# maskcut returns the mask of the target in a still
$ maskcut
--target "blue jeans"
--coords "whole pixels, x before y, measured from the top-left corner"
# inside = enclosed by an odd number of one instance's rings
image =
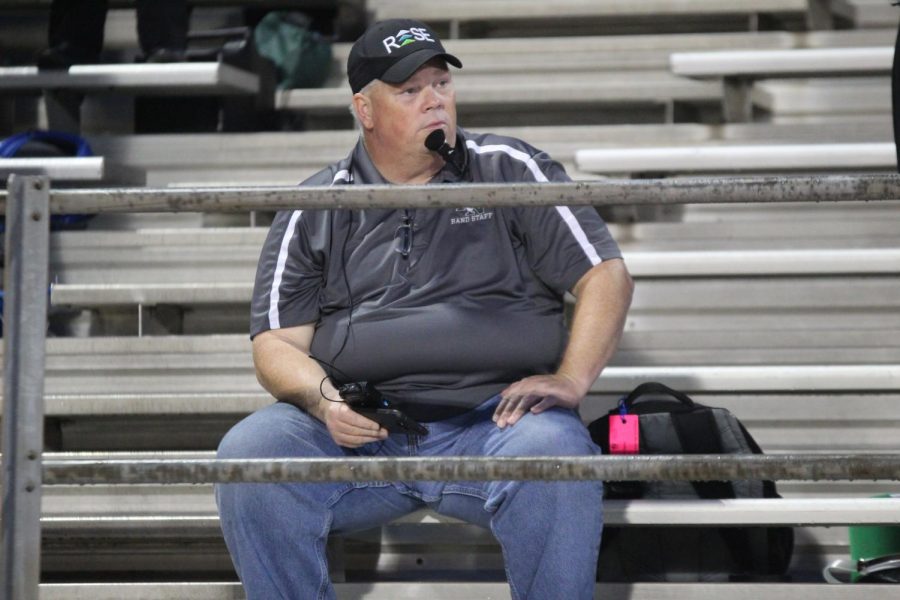
[[[376,527],[423,507],[491,529],[500,544],[513,600],[592,599],[602,524],[602,482],[557,482],[528,481],[460,482],[410,482],[246,483],[216,485],[216,495],[224,538],[249,600],[308,599],[335,599],[324,551],[329,533],[342,533]],[[353,450],[337,446],[322,423],[291,404],[277,403],[259,410],[236,425],[221,441],[217,457],[227,459],[294,457],[387,456],[561,456],[599,454],[575,411],[555,408],[538,415],[527,414],[511,428],[499,429],[491,418],[498,399],[492,398],[476,409],[444,421],[428,423],[429,434],[411,446],[405,434],[394,434],[382,443],[372,443]]]

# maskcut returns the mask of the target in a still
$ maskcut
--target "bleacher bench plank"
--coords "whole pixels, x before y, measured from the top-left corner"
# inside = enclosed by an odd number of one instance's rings
[[[156,354],[137,350],[120,354],[110,351],[92,355],[77,350],[81,338],[50,338],[47,358],[45,392],[46,396],[79,398],[82,394],[89,398],[102,394],[125,399],[131,394],[151,394],[162,395],[199,394],[203,397],[225,393],[234,397],[254,399],[261,389],[255,380],[248,341],[244,338],[246,346],[236,351],[181,353],[172,352]],[[658,378],[679,389],[697,392],[821,391],[890,391],[900,389],[900,364],[855,364],[837,360],[827,365],[803,364],[723,365],[663,365],[617,366],[607,368],[591,387],[594,393],[615,393],[632,390],[634,380]],[[133,338],[144,347],[152,350],[154,337]],[[56,354],[53,349],[67,347],[75,350],[72,354]],[[841,345],[837,348],[842,351],[849,347]],[[223,335],[219,340],[228,341]]]
[[[900,524],[900,512],[897,498],[819,498],[781,499],[667,500],[604,500],[604,524],[608,526],[643,525],[703,526],[744,524],[750,526],[788,525],[809,526],[838,526],[851,524],[894,525]],[[106,537],[129,537],[138,532],[147,536],[220,536],[218,516],[214,512],[200,515],[160,515],[138,514],[134,515],[46,516],[41,519],[42,529],[48,536],[65,537],[83,535]]]
[[[830,48],[774,50],[715,51],[709,52],[673,53],[670,58],[672,73],[698,79],[718,78],[723,81],[723,114],[728,121],[750,121],[753,116],[753,83],[758,79],[830,77],[846,76],[852,81],[857,78],[876,75],[889,75],[891,68],[894,50],[892,45],[851,48]]]
[[[358,132],[348,129],[328,131],[196,134],[187,135],[91,136],[90,141],[96,153],[116,157],[117,161],[147,171],[147,185],[158,187],[173,185],[275,184],[294,185],[321,169],[323,165],[346,156],[358,137]],[[815,124],[777,124],[760,123],[717,126],[694,123],[627,125],[573,125],[505,127],[490,128],[497,134],[518,137],[545,151],[564,164],[573,178],[584,179],[593,177],[574,168],[574,156],[577,149],[595,147],[671,146],[704,143],[752,143],[756,141],[768,143],[861,142],[893,142],[890,110],[878,117],[845,115],[842,120]],[[481,128],[469,127],[474,132]]]
[[[864,169],[893,170],[896,166],[896,147],[890,143],[862,143],[848,144],[836,143],[832,144],[804,144],[714,145],[649,148],[586,149],[576,152],[576,164],[578,169],[599,174],[620,173],[698,173],[765,171],[770,172],[807,170],[824,171],[852,171]]]
[[[88,486],[55,485],[44,487],[42,494],[42,514],[46,517],[68,518],[77,517],[83,518],[144,515],[207,516],[217,513],[212,484],[182,485],[142,484],[138,485],[97,484]],[[778,485],[779,493],[788,500],[868,498],[880,493],[893,492],[900,493],[900,482],[868,481],[815,482],[811,481],[780,481]],[[86,460],[155,460],[162,459],[207,460],[215,457],[215,452],[84,452],[68,453],[44,452],[43,461]],[[435,519],[436,514],[422,511],[415,516],[403,517],[402,522],[420,523]],[[448,517],[439,517],[450,522],[456,522]],[[624,504],[616,510],[625,510]]]
[[[569,73],[550,74],[544,73],[515,73],[508,75],[487,74],[483,77],[461,73],[454,77],[457,94],[457,108],[461,112],[492,108],[506,112],[517,106],[545,106],[557,110],[568,105],[628,103],[660,104],[673,101],[696,103],[717,103],[722,94],[716,82],[691,81],[662,72],[649,72],[637,74]],[[275,107],[281,110],[325,114],[348,111],[352,94],[348,86],[328,88],[280,90],[276,92]]]
[[[91,157],[58,157],[36,158],[0,158],[0,176],[4,181],[10,174],[44,174],[53,180],[80,181],[99,181],[104,179],[106,161],[104,157],[98,156]]]
[[[898,16],[896,7],[887,2],[879,0],[831,0],[831,9],[834,14],[845,18],[857,28],[865,28],[891,26],[896,24]]]
[[[824,123],[828,120],[842,120],[850,118],[861,118],[869,114],[874,118],[891,114],[891,92],[889,77],[871,78],[852,78],[790,79],[761,81],[754,85],[750,96],[753,106],[771,114],[771,122],[776,125],[790,123],[811,122]]]
[[[739,77],[747,79],[783,77],[807,77],[818,76],[890,74],[894,50],[892,46],[868,46],[870,47],[773,50],[739,50],[673,53],[670,57],[670,65],[673,73],[682,76],[700,78]]]
[[[615,71],[624,74],[637,70],[668,70],[672,53],[684,52],[715,51],[736,48],[753,48],[757,50],[787,50],[795,48],[810,48],[853,47],[892,43],[895,29],[861,31],[854,30],[802,32],[773,31],[627,35],[589,36],[473,38],[445,40],[445,48],[464,62],[463,71],[453,71],[457,75],[480,73],[508,74],[512,72]],[[334,44],[331,85],[342,83],[351,44]]]
[[[624,16],[658,16],[670,18],[680,15],[704,15],[770,13],[805,13],[808,7],[805,0],[753,0],[744,2],[731,0],[681,0],[677,2],[665,0],[560,0],[554,3],[534,2],[524,2],[513,0],[449,0],[439,3],[428,3],[411,0],[370,0],[369,5],[374,11],[375,20],[406,17],[418,19],[430,24],[451,21],[539,19],[566,17],[570,18]]]
[[[595,70],[632,70],[636,68],[669,69],[669,55],[674,52],[713,51],[738,48],[769,49],[852,47],[892,44],[897,29],[886,25],[884,29],[820,31],[772,31],[613,35],[579,35],[528,37],[502,37],[455,39],[444,40],[444,47],[463,61],[463,71],[470,72],[545,69],[553,66],[549,59],[557,59],[555,71],[571,69],[566,63],[571,58],[579,69],[588,64],[589,56],[595,61]],[[352,43],[335,43],[333,47],[332,81],[336,84],[345,78],[346,63]],[[542,10],[555,10],[555,7],[541,6]],[[641,6],[636,1],[627,6]],[[676,6],[670,2],[666,6]]]
[[[249,244],[245,252],[229,249],[228,253],[217,253],[216,249],[200,247],[188,253],[179,248],[159,248],[147,251],[126,249],[114,255],[106,253],[101,249],[86,252],[79,260],[77,251],[64,260],[70,264],[93,264],[85,274],[66,272],[65,267],[57,265],[51,271],[59,282],[51,285],[51,301],[53,305],[91,307],[173,304],[178,305],[248,304],[252,295],[257,248]],[[634,277],[642,279],[762,276],[856,276],[874,274],[895,274],[900,272],[900,248],[852,248],[839,250],[662,251],[628,251],[623,254]],[[640,159],[626,156],[615,168],[640,164]],[[198,266],[203,274],[198,281],[185,281]],[[583,162],[587,168],[593,165],[594,157],[590,156]],[[146,283],[154,275],[166,281]],[[168,266],[175,274],[166,274]],[[140,281],[121,282],[129,278]],[[179,258],[187,261],[180,265]]]
[[[693,584],[597,584],[596,597],[607,600],[757,600],[762,597],[778,600],[884,600],[885,589],[881,586],[813,584],[732,584],[697,583]],[[40,584],[40,600],[244,600],[245,596],[239,583],[194,583],[53,584]],[[339,600],[479,600],[508,600],[510,596],[507,583],[461,583],[378,582],[374,583],[335,583],[335,589]]]
[[[220,94],[256,94],[260,83],[256,75],[220,62],[199,62],[195,63],[169,63],[74,65],[66,71],[45,71],[32,66],[16,67],[0,67],[0,95],[19,92],[32,92],[57,89],[93,91],[115,91],[124,93],[178,95],[213,93]]]
[[[147,180],[142,170],[117,164],[102,156],[82,157],[0,158],[0,180],[6,180],[11,174],[28,175],[46,175],[51,181],[84,182],[104,182],[108,185],[112,184],[123,185],[142,185]]]

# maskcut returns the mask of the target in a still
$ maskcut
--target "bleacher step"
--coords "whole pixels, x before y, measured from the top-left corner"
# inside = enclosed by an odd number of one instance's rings
[[[5,92],[22,91],[36,91],[52,89],[81,90],[103,90],[114,89],[120,92],[174,95],[195,93],[252,94],[258,92],[259,82],[257,75],[220,62],[197,62],[193,63],[164,63],[74,65],[66,71],[45,71],[33,66],[15,67],[0,67],[0,89]]]
[[[606,600],[756,600],[760,598],[800,600],[884,600],[885,588],[879,586],[854,585],[750,583],[732,584],[692,583],[667,584],[647,583],[643,584],[597,584],[596,597]],[[39,600],[243,600],[245,596],[239,583],[117,583],[95,584],[41,584]],[[507,584],[502,582],[472,583],[422,583],[379,582],[335,584],[338,600],[488,600],[507,600],[511,597]]]

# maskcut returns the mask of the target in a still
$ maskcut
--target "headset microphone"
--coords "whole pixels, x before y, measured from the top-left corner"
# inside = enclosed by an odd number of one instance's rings
[[[446,135],[442,129],[436,129],[428,135],[425,141],[425,145],[428,150],[438,153],[442,158],[455,169],[458,175],[463,175],[465,167],[465,154],[461,152],[458,153],[456,148],[451,147],[446,141]]]

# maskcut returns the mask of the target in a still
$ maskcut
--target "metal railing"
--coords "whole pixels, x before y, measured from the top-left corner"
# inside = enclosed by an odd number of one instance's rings
[[[255,461],[89,461],[43,462],[43,392],[50,213],[228,211],[335,208],[352,209],[402,207],[428,208],[484,206],[591,205],[596,206],[707,203],[883,201],[900,199],[900,176],[886,175],[621,180],[524,185],[338,186],[334,187],[51,190],[48,178],[41,176],[12,176],[0,201],[6,213],[2,544],[0,558],[0,600],[37,600],[40,565],[40,509],[42,484],[231,482],[244,481],[293,481],[586,479],[619,480],[684,479],[881,479],[900,480],[900,454],[837,455],[807,454],[752,456],[638,456],[498,458],[291,459]]]

